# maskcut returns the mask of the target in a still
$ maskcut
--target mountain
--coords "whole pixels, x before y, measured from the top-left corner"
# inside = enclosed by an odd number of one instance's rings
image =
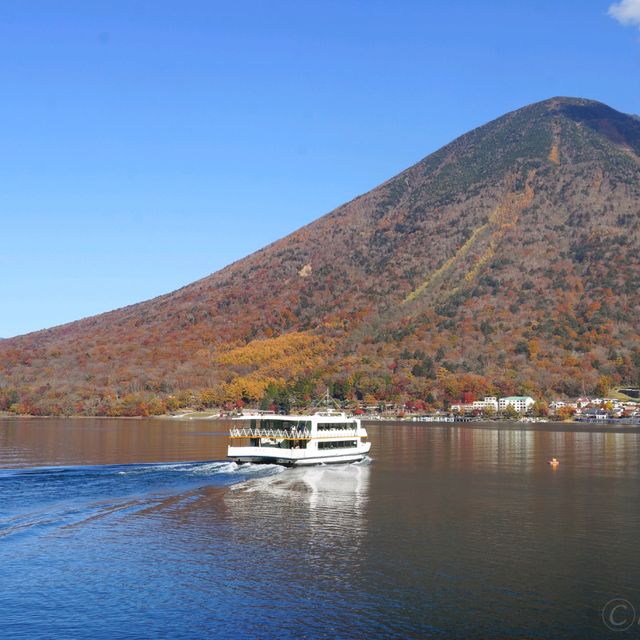
[[[640,252],[640,120],[594,101],[574,98],[554,98],[519,109],[467,133],[376,188],[254,254],[177,291],[130,307],[0,342],[0,408],[36,413],[141,414],[159,412],[196,401],[205,405],[234,400],[254,401],[282,394],[310,395],[330,383],[336,396],[374,401],[404,398],[440,404],[483,393],[580,394],[640,380]]]

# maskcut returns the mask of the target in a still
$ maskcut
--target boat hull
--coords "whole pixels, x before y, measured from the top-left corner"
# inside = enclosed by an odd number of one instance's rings
[[[293,450],[289,453],[282,450],[270,452],[265,452],[265,447],[229,447],[228,459],[240,463],[253,463],[276,464],[287,466],[306,466],[326,464],[352,463],[361,461],[366,457],[371,443],[367,443],[358,450],[339,453],[328,455],[317,452],[309,452],[309,456],[298,450]]]
[[[330,464],[343,464],[363,461],[367,454],[359,454],[357,455],[351,455],[337,458],[335,457],[326,457],[315,459],[293,460],[282,458],[274,458],[262,456],[237,456],[239,457],[230,456],[229,460],[239,463],[270,464],[276,464],[289,467],[298,466],[306,466]]]

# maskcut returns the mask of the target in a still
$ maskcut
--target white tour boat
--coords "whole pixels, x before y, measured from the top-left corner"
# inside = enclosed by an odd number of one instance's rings
[[[347,462],[354,462],[362,460],[370,450],[371,443],[366,441],[367,433],[358,418],[349,417],[344,413],[329,410],[307,415],[289,415],[261,414],[245,415],[234,418],[236,425],[230,429],[230,443],[228,447],[228,457],[235,462],[249,462],[272,463],[292,466]]]

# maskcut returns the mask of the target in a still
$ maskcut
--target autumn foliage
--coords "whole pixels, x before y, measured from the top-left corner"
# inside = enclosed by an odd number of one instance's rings
[[[428,408],[489,395],[575,396],[640,382],[640,121],[598,103],[575,99],[553,99],[521,109],[466,134],[379,187],[249,257],[171,294],[81,321],[0,342],[0,411],[34,414],[152,415],[191,406],[208,407],[251,403],[284,407],[290,398],[311,398],[329,385],[335,397],[364,404],[401,401]]]

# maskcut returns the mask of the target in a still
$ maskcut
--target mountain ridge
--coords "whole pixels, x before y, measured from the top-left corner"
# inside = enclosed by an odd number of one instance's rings
[[[463,392],[477,394],[494,390],[568,394],[580,388],[631,381],[640,377],[640,347],[634,325],[640,267],[633,250],[639,227],[640,120],[590,99],[555,97],[515,110],[470,131],[376,187],[254,253],[173,292],[89,318],[1,341],[0,391],[10,389],[20,408],[95,413],[115,411],[124,396],[136,396],[135,403],[162,408],[171,396],[209,392],[210,402],[255,401],[283,389],[303,395],[328,382],[351,398],[428,398],[437,405],[458,399]],[[226,355],[231,353],[247,362],[237,366]],[[590,312],[584,297],[601,306]],[[253,344],[253,362],[246,347]]]

